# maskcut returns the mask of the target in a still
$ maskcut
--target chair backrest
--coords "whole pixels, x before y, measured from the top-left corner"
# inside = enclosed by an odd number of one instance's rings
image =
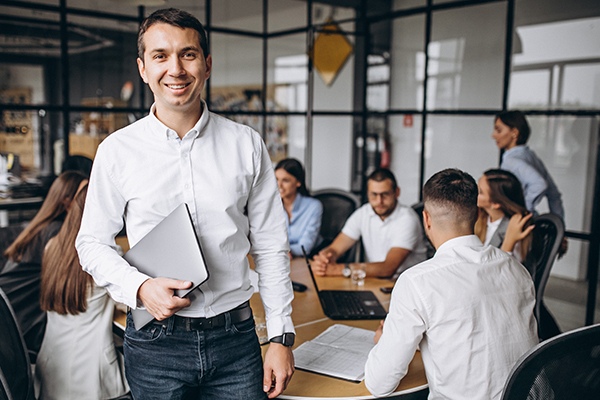
[[[522,356],[513,368],[505,385],[501,400],[570,399],[600,399],[600,323],[564,333],[541,343]]]
[[[34,399],[33,382],[31,368],[24,341],[16,321],[15,315],[4,292],[0,288],[0,318],[1,322],[0,335],[0,384],[6,398],[16,400],[29,400]]]
[[[536,226],[532,233],[533,234],[531,247],[524,264],[530,273],[533,279],[536,292],[536,300],[535,313],[538,323],[540,339],[544,340],[561,332],[556,323],[551,315],[546,309],[543,302],[543,295],[553,265],[564,237],[564,224],[561,218],[553,214],[544,214],[533,218],[532,223]]]
[[[323,208],[322,221],[320,230],[320,234],[323,239],[323,245],[329,245],[341,231],[347,219],[361,204],[360,199],[352,193],[337,189],[323,189],[312,193],[313,197],[321,201]],[[354,259],[355,255],[355,251],[353,246],[352,254],[348,254],[343,258],[348,259]]]
[[[0,228],[0,273],[5,265],[7,260],[4,256],[4,252],[14,241],[17,237],[23,230],[27,224],[14,224],[7,227]]]

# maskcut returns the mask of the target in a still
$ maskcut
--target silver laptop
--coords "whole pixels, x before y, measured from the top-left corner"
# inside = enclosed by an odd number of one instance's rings
[[[187,206],[184,202],[172,212],[124,255],[124,259],[141,272],[151,277],[164,277],[192,282],[191,288],[182,290],[176,290],[176,296],[184,297],[207,280],[209,276],[202,250]],[[137,331],[155,319],[144,309],[131,309],[132,318]]]

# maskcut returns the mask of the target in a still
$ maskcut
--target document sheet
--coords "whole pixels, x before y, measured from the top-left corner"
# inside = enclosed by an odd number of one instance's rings
[[[314,339],[304,343],[294,350],[295,368],[352,381],[359,382],[364,379],[364,368],[369,352],[374,346],[373,338],[376,332],[340,324],[336,324],[330,327]]]

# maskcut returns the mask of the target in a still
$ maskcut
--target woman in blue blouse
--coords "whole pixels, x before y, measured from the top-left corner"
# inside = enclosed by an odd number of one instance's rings
[[[279,161],[275,169],[275,173],[284,208],[287,215],[287,224],[289,240],[291,252],[291,256],[295,257],[302,256],[302,245],[308,254],[322,240],[319,235],[323,207],[319,200],[311,198],[305,184],[305,172],[300,162],[295,159],[290,158]]]

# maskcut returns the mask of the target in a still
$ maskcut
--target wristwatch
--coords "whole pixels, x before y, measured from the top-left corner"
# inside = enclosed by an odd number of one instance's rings
[[[350,267],[348,263],[346,263],[345,265],[344,263],[344,268],[342,272],[342,275],[345,277],[350,277],[351,275],[351,271]]]
[[[282,335],[276,336],[270,339],[270,342],[283,344],[284,346],[289,347],[293,346],[295,342],[295,334],[293,333],[285,333]]]

